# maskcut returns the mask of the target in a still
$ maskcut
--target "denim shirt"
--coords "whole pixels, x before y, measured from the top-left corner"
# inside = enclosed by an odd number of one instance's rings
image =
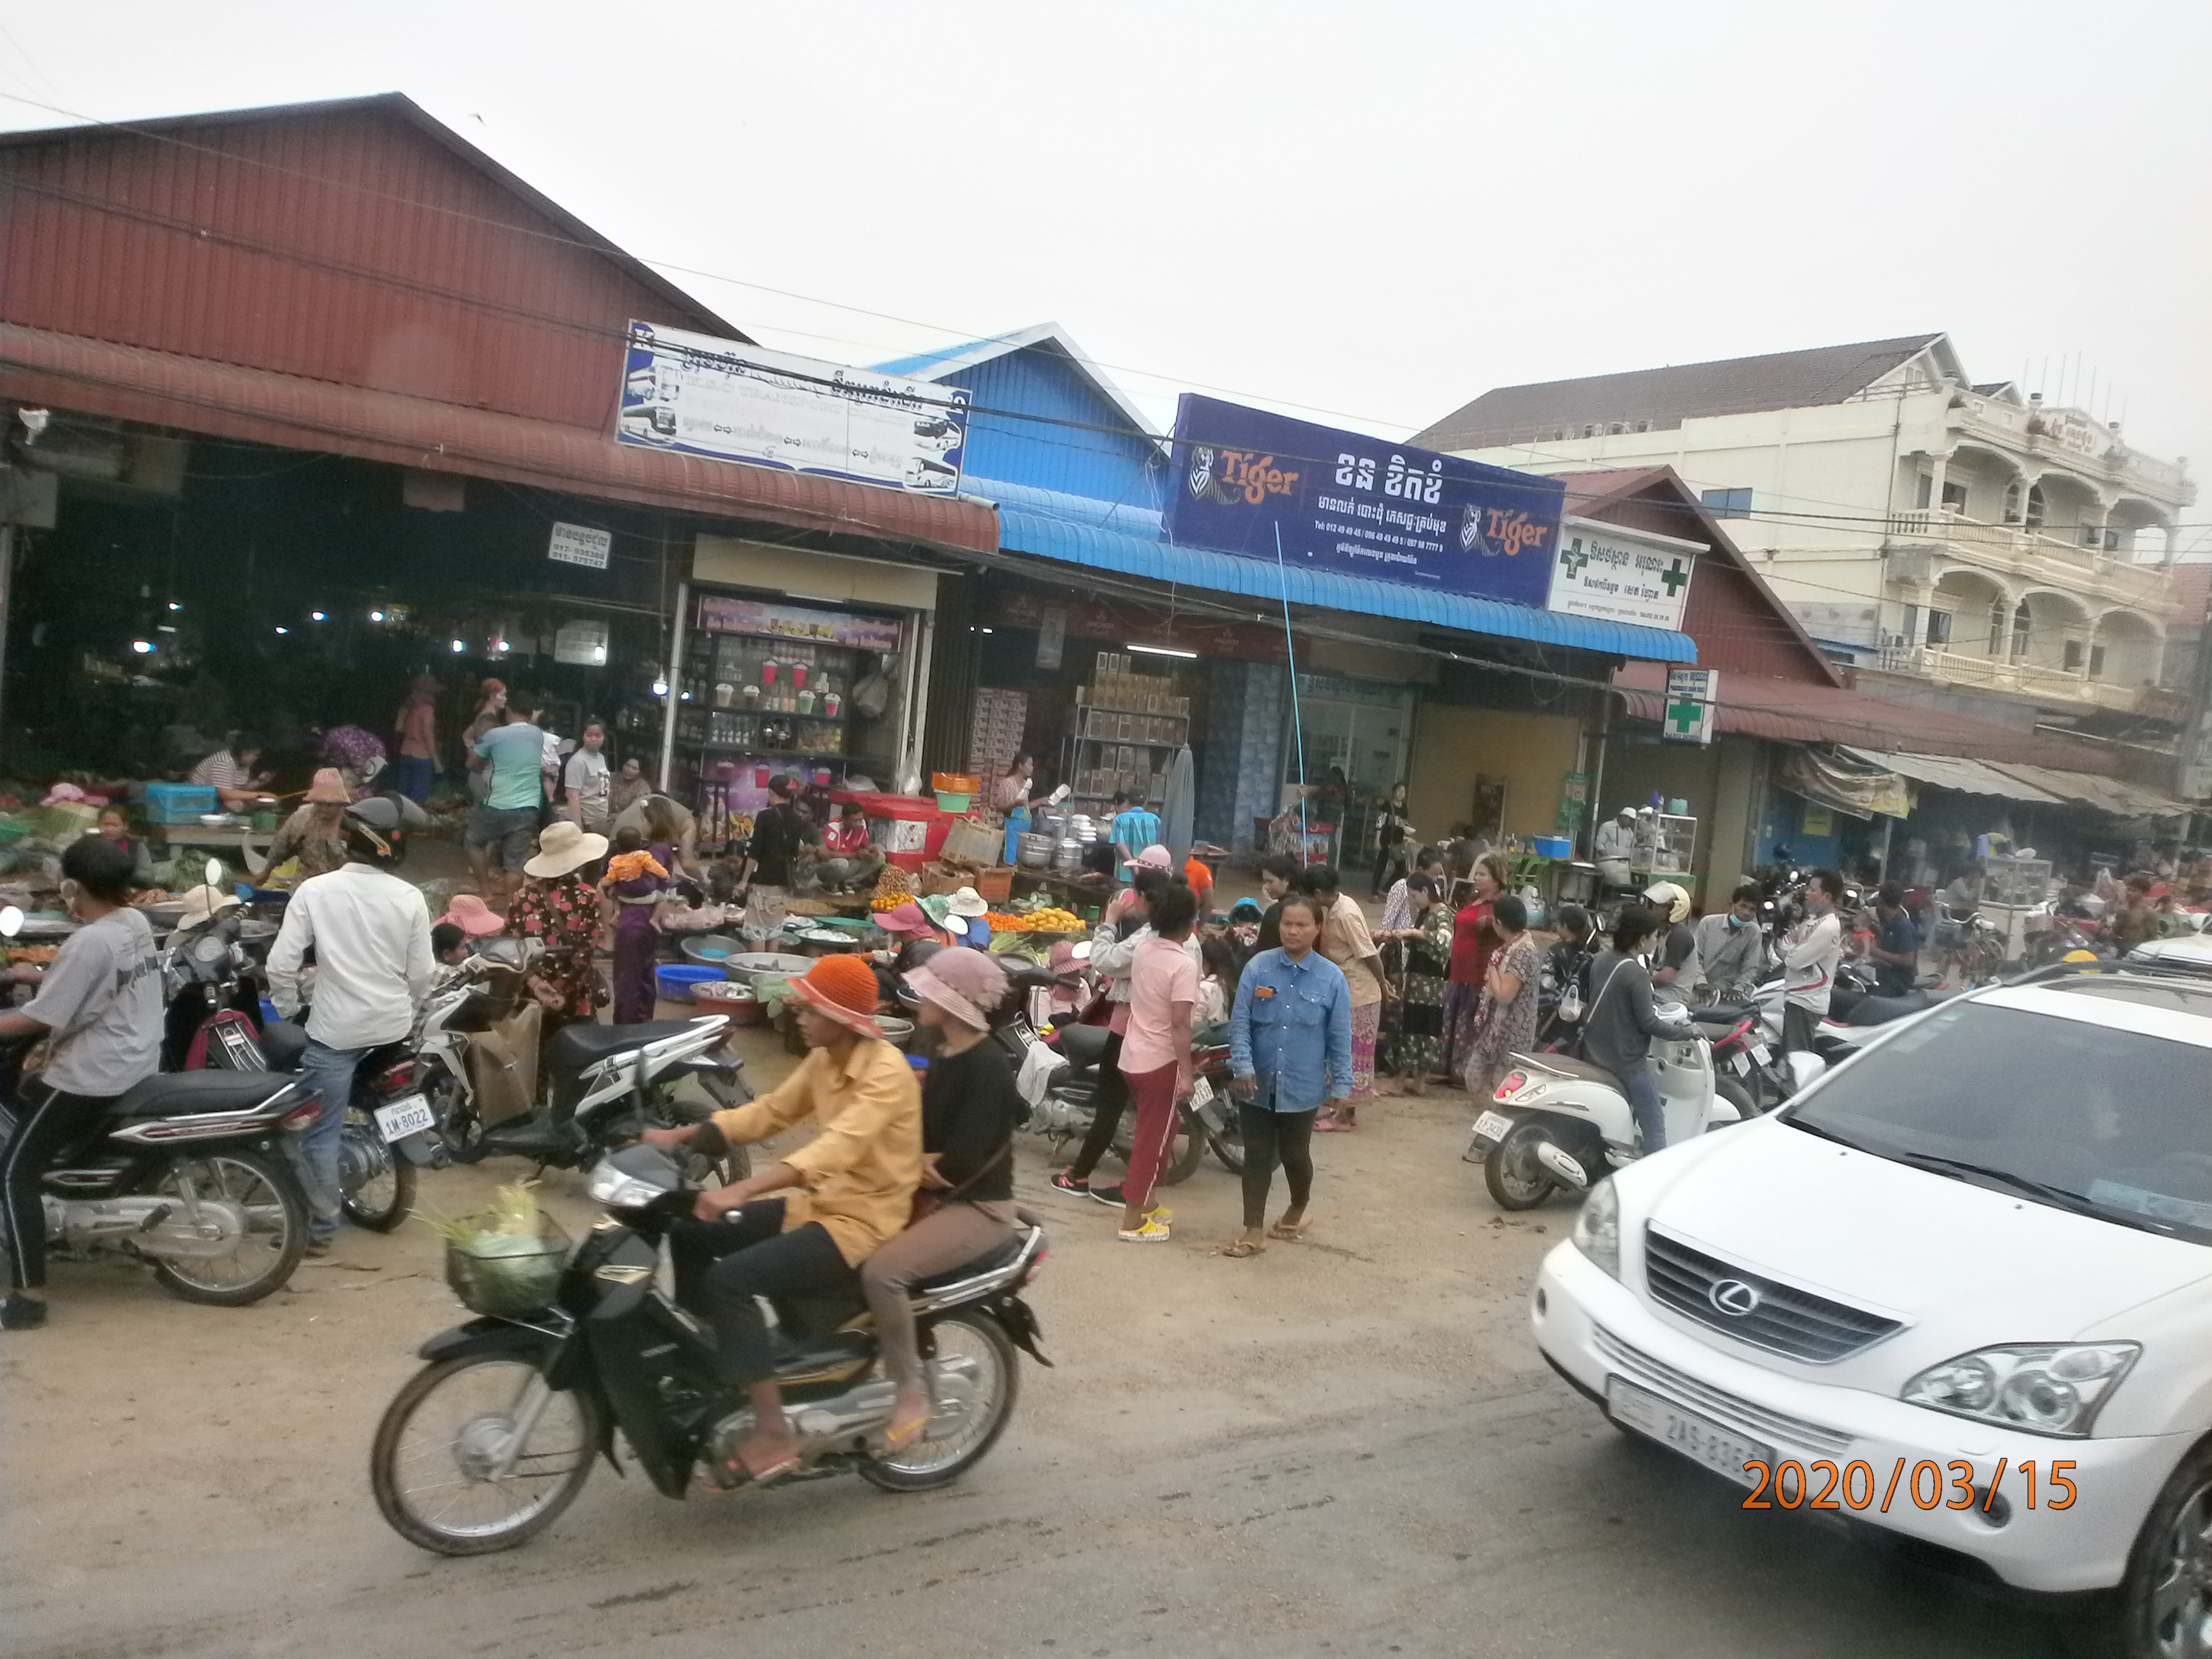
[[[1342,970],[1314,950],[1295,963],[1279,948],[1260,952],[1243,969],[1231,1018],[1231,1066],[1237,1078],[1257,1077],[1261,1085],[1254,1103],[1266,1109],[1292,1114],[1314,1109],[1328,1099],[1347,1098],[1352,1091],[1351,992]]]

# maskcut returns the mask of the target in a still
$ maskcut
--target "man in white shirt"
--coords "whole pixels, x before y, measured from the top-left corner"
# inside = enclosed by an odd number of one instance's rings
[[[1413,929],[1418,920],[1412,902],[1409,883],[1413,877],[1423,877],[1441,883],[1445,866],[1443,851],[1435,846],[1423,846],[1417,854],[1415,866],[1410,875],[1398,879],[1389,890],[1377,933],[1395,933]]]
[[[1785,1051],[1812,1052],[1817,1024],[1828,1012],[1835,971],[1841,955],[1840,922],[1835,909],[1842,891],[1842,879],[1833,870],[1815,870],[1806,890],[1806,918],[1786,933],[1781,951],[1786,975],[1784,1042]]]
[[[353,804],[342,820],[349,860],[341,869],[305,881],[295,890],[267,963],[272,998],[281,1016],[294,1018],[303,1002],[302,977],[305,954],[311,946],[317,953],[301,1080],[322,1102],[318,1122],[293,1141],[311,1205],[309,1255],[327,1255],[341,1214],[340,1136],[358,1065],[371,1051],[406,1037],[434,974],[428,910],[419,890],[392,872],[404,854],[403,810],[392,797],[380,797]]]
[[[1632,885],[1632,861],[1637,844],[1636,816],[1633,808],[1623,807],[1614,819],[1598,827],[1594,836],[1593,856],[1601,888],[1624,888]]]

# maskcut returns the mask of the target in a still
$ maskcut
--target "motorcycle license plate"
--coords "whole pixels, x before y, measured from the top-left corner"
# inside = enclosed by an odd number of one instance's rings
[[[1215,1098],[1214,1091],[1207,1079],[1201,1076],[1194,1079],[1189,1103],[1194,1108],[1203,1108]]]
[[[1743,1486],[1755,1486],[1758,1479],[1744,1465],[1755,1462],[1771,1466],[1776,1455],[1772,1448],[1735,1433],[1709,1419],[1685,1409],[1617,1376],[1607,1377],[1606,1393],[1607,1414],[1615,1421],[1656,1440]]]
[[[434,1113],[426,1096],[418,1095],[404,1097],[388,1105],[376,1109],[374,1115],[380,1133],[386,1143],[397,1142],[410,1134],[432,1129],[435,1122]]]
[[[1739,1076],[1748,1076],[1752,1068],[1752,1063],[1749,1056],[1743,1053],[1740,1052],[1730,1056],[1729,1062],[1732,1070]]]
[[[1508,1115],[1491,1111],[1485,1111],[1475,1122],[1474,1134],[1476,1140],[1502,1141],[1514,1127],[1514,1120]]]
[[[1771,1051],[1768,1045],[1762,1042],[1756,1042],[1751,1045],[1750,1051],[1752,1057],[1759,1063],[1762,1065],[1768,1063],[1771,1055]]]

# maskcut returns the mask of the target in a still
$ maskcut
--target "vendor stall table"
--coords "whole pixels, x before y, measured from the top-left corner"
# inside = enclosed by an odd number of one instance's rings
[[[237,854],[240,867],[249,872],[264,861],[277,832],[259,830],[243,825],[212,826],[193,825],[153,825],[151,833],[161,839],[173,854],[185,848],[204,847]]]

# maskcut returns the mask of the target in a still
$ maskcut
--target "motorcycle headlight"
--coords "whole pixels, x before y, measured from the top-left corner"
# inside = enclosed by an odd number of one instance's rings
[[[1573,1243],[1601,1270],[1618,1279],[1620,1276],[1620,1213],[1617,1196],[1612,1178],[1607,1176],[1590,1189],[1578,1212],[1571,1236]]]
[[[2085,1344],[2003,1345],[1964,1353],[1922,1372],[1905,1385],[1900,1398],[1908,1402],[2029,1432],[2079,1438],[2089,1435],[2100,1407],[2137,1359],[2142,1347],[2133,1341]]]
[[[593,1167],[586,1180],[586,1194],[592,1200],[609,1207],[638,1209],[646,1207],[668,1190],[662,1186],[644,1180],[621,1169],[611,1161],[604,1160]]]

